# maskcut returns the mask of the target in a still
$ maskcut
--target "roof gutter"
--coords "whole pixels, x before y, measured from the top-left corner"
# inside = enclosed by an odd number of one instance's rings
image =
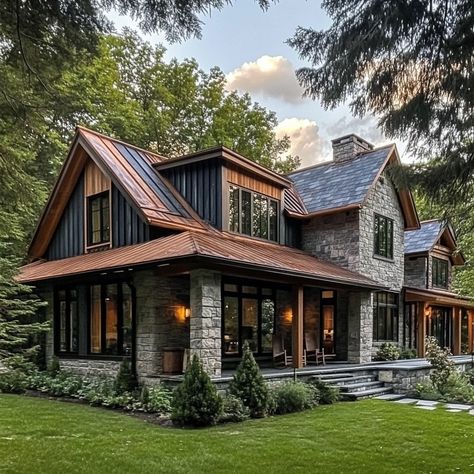
[[[302,214],[293,212],[285,209],[285,213],[289,216],[294,218],[303,220],[315,217],[320,217],[328,215],[352,210],[356,209],[360,209],[362,206],[361,202],[360,203],[352,204],[329,209],[321,210],[323,211],[310,212],[306,214]]]

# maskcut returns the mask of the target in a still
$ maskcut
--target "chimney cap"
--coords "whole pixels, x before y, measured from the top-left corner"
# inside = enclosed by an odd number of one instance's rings
[[[358,134],[351,133],[335,139],[332,139],[331,142],[333,146],[351,142],[354,142],[367,149],[368,150],[372,150],[374,149],[374,145],[368,141],[357,135]]]

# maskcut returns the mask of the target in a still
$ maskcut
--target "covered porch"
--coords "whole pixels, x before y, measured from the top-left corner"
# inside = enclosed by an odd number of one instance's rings
[[[464,298],[450,292],[439,290],[430,290],[410,288],[405,288],[404,339],[407,346],[416,348],[418,357],[425,357],[425,337],[431,336],[437,339],[441,347],[448,347],[453,355],[471,354],[474,348],[473,344],[474,302],[468,298]]]

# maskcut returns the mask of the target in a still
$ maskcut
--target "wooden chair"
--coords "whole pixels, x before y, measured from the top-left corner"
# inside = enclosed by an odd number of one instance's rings
[[[282,335],[272,335],[273,363],[275,367],[280,366],[287,367],[292,361],[292,357],[287,355],[287,351],[284,348],[283,338]]]
[[[323,366],[325,364],[325,357],[324,348],[320,349],[319,348],[316,343],[316,338],[314,333],[306,333],[304,338],[305,344],[304,357],[306,364],[314,363],[318,366],[321,361]]]

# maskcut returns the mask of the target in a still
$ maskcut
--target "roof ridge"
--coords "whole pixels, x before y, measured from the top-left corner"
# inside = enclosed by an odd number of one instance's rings
[[[155,156],[165,161],[169,159],[168,157],[144,148],[138,146],[120,139],[115,138],[84,126],[80,125],[76,125],[76,129],[80,129],[115,142],[120,143],[127,146],[135,149]]]

